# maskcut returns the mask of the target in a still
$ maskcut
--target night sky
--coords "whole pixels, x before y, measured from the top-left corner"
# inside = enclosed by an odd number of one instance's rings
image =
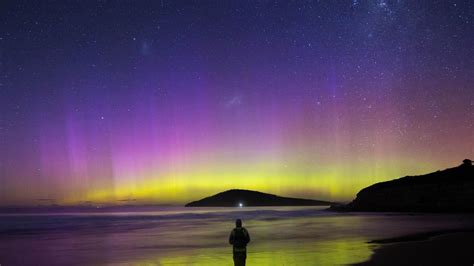
[[[181,203],[232,188],[254,189],[283,195],[342,201],[351,199],[362,188],[373,183],[408,175],[420,174],[458,165],[462,159],[474,157],[474,1],[356,1],[16,1],[0,2],[0,205],[23,204],[68,204]]]

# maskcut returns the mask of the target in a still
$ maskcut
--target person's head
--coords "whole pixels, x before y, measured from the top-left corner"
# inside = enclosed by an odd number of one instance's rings
[[[241,219],[237,219],[235,223],[236,225],[236,227],[242,227],[242,220]]]

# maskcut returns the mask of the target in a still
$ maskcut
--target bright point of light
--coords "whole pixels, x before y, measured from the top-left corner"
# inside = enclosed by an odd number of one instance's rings
[[[243,207],[243,203],[239,203],[238,205],[239,207]]]

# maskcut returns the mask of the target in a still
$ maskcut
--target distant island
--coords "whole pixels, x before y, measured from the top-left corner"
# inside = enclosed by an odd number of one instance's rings
[[[372,211],[395,212],[474,212],[474,167],[471,160],[465,159],[462,164],[456,167],[418,176],[408,176],[385,182],[375,184],[361,190],[353,201],[346,205],[333,205],[330,209],[338,211]]]
[[[331,202],[316,200],[285,197],[255,191],[238,189],[233,189],[231,190],[225,191],[203,199],[191,202],[185,205],[185,207],[228,207],[261,206],[328,206],[332,204]]]

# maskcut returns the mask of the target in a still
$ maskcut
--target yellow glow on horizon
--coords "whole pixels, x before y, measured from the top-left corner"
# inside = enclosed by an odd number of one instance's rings
[[[211,162],[196,164],[166,172],[162,172],[152,169],[142,176],[117,176],[112,187],[102,187],[86,191],[85,195],[63,199],[62,204],[74,204],[81,201],[108,204],[116,204],[123,203],[128,200],[133,204],[182,204],[234,188],[255,190],[285,196],[303,197],[334,201],[348,201],[354,198],[357,192],[361,189],[374,183],[406,175],[400,171],[403,167],[395,167],[347,164],[343,166],[325,165],[308,167],[297,163],[289,163],[284,165],[274,162],[262,162],[235,166],[234,164],[226,163],[215,164]],[[419,173],[427,172],[430,166],[425,166],[426,170],[417,169]]]

